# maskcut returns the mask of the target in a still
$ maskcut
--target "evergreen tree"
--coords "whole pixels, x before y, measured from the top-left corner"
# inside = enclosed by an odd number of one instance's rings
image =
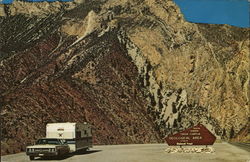
[[[232,128],[231,126],[230,135],[230,139],[234,137],[234,132],[235,134],[234,130],[233,126]]]
[[[178,115],[178,119],[177,117],[178,122],[181,122],[181,116],[179,112]]]
[[[172,103],[172,111],[174,114],[177,113],[176,104],[174,103]]]
[[[222,138],[225,139],[226,133],[226,131],[224,127],[222,133]]]
[[[173,127],[176,128],[178,127],[177,122],[176,118],[175,120],[174,118]]]

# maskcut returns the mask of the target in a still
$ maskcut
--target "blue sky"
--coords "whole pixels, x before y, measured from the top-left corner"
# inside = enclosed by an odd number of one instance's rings
[[[250,2],[247,1],[249,0],[174,0],[175,2],[180,8],[186,20],[192,22],[199,23],[220,24],[227,24],[240,27],[250,27],[249,18],[249,6]]]
[[[190,22],[199,23],[220,24],[227,24],[240,27],[250,27],[250,22],[249,10],[250,0],[173,0],[180,8],[186,20]],[[13,0],[0,0],[0,4],[1,3],[9,4],[13,2]],[[32,2],[45,1],[57,1],[55,0],[25,0],[28,1]],[[61,1],[72,1],[70,0],[58,0]]]
[[[74,1],[72,0],[25,0],[23,1],[34,2],[41,2],[46,1],[50,2],[59,1],[65,2],[70,1]],[[14,0],[0,0],[0,4],[9,4],[13,3]]]

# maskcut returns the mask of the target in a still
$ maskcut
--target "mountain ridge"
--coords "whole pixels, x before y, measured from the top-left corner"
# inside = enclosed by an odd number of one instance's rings
[[[249,69],[249,29],[238,28],[225,25],[192,24],[185,21],[179,9],[172,1],[166,0],[156,1],[152,0],[130,1],[87,1],[82,1],[62,3],[58,2],[49,3],[47,8],[38,8],[44,3],[34,4],[19,2],[11,6],[0,6],[10,13],[1,14],[1,23],[0,32],[3,37],[0,41],[1,61],[0,68],[1,98],[2,148],[1,155],[24,151],[25,146],[33,140],[45,135],[45,124],[49,122],[61,122],[68,121],[81,122],[86,121],[91,123],[94,128],[94,143],[99,144],[145,143],[162,142],[162,137],[169,134],[174,133],[199,123],[203,124],[219,138],[228,139],[239,137],[236,141],[248,140],[245,131],[240,131],[249,125]],[[31,5],[36,9],[29,11],[24,8]],[[24,28],[15,31],[20,25],[20,19]]]

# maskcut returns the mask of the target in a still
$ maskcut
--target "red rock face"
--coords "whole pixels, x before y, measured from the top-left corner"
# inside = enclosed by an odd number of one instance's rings
[[[94,33],[73,47],[68,46],[74,41],[70,37],[62,45],[58,47],[59,37],[54,35],[43,41],[38,43],[33,47],[17,54],[4,62],[4,65],[0,72],[1,77],[2,107],[2,136],[1,141],[2,145],[1,154],[15,153],[20,151],[24,151],[26,145],[32,143],[35,139],[45,136],[45,129],[46,123],[57,122],[82,122],[86,121],[92,124],[93,128],[94,144],[101,144],[145,143],[161,141],[158,133],[155,129],[152,118],[146,112],[147,102],[143,99],[141,91],[137,83],[137,69],[126,54],[126,50],[121,46],[116,37],[109,33],[99,39]]]

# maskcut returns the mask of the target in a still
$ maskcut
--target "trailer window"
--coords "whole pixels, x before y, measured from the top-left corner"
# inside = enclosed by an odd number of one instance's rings
[[[73,139],[68,139],[66,140],[67,144],[75,144],[77,142]]]

